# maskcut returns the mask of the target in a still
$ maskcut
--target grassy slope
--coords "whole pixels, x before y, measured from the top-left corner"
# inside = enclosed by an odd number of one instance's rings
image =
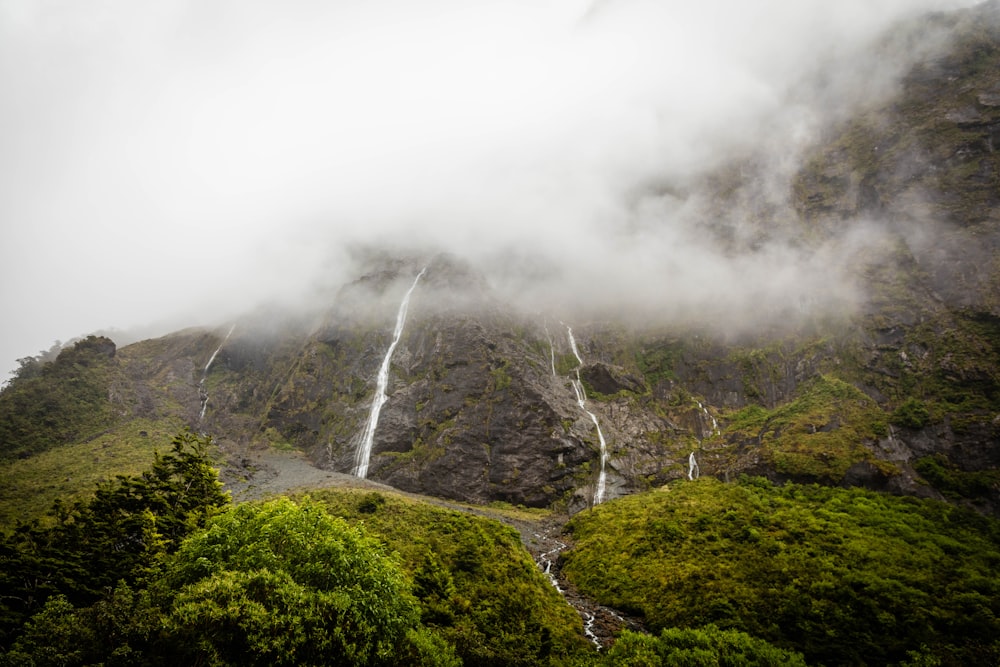
[[[135,475],[148,468],[155,451],[167,452],[172,437],[182,429],[179,420],[166,419],[157,421],[141,419],[123,424],[91,440],[58,447],[25,459],[0,463],[0,529],[11,527],[18,520],[29,521],[40,517],[58,500],[69,502],[90,497],[98,482],[119,475]]]

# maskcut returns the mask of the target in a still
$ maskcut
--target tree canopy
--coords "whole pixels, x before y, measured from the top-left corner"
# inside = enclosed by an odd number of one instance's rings
[[[296,665],[317,664],[370,665],[390,662],[420,618],[416,601],[398,564],[364,531],[330,515],[314,502],[295,503],[284,498],[257,505],[245,504],[212,519],[207,529],[185,541],[160,583],[170,599],[165,625],[174,649],[188,662],[231,665]]]

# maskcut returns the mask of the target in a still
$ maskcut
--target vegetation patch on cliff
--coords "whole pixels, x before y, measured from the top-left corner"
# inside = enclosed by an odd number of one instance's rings
[[[802,386],[793,400],[772,410],[753,404],[728,417],[728,433],[742,440],[755,440],[764,456],[779,474],[835,482],[841,480],[851,466],[861,461],[873,461],[890,473],[894,471],[891,465],[876,461],[865,443],[887,435],[887,416],[874,401],[855,387],[832,376],[819,375]]]

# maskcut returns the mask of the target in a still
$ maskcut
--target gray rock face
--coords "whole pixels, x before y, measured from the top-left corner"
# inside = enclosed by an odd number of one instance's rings
[[[614,395],[624,391],[639,394],[644,393],[648,390],[642,378],[627,374],[621,369],[601,362],[585,365],[580,371],[581,378],[588,387],[604,395]]]
[[[532,506],[546,505],[561,496],[573,492],[580,482],[576,474],[582,464],[596,457],[577,426],[564,427],[575,422],[569,387],[550,376],[532,340],[514,329],[513,322],[487,315],[482,318],[434,316],[427,319],[416,318],[401,348],[397,386],[384,408],[375,439],[372,477],[408,490],[478,502],[499,500]]]

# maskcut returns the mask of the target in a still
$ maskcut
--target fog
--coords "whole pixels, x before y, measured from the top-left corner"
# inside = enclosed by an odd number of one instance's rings
[[[651,319],[726,318],[726,325],[783,307],[847,309],[860,297],[844,259],[878,229],[877,221],[858,221],[845,236],[807,252],[777,237],[750,253],[718,246],[706,226],[728,224],[739,237],[741,210],[713,211],[698,190],[699,177],[735,158],[754,154],[768,166],[759,195],[781,205],[801,151],[832,121],[891,92],[909,54],[867,55],[874,40],[895,22],[928,10],[974,5],[960,0],[765,0],[641,1],[448,0],[290,1],[222,0],[145,2],[0,0],[0,249],[1,365],[96,329],[146,327],[150,332],[191,325],[216,325],[264,301],[303,303],[352,276],[351,250],[365,245],[450,252],[481,268],[497,289],[523,299],[525,307],[641,312]]]

